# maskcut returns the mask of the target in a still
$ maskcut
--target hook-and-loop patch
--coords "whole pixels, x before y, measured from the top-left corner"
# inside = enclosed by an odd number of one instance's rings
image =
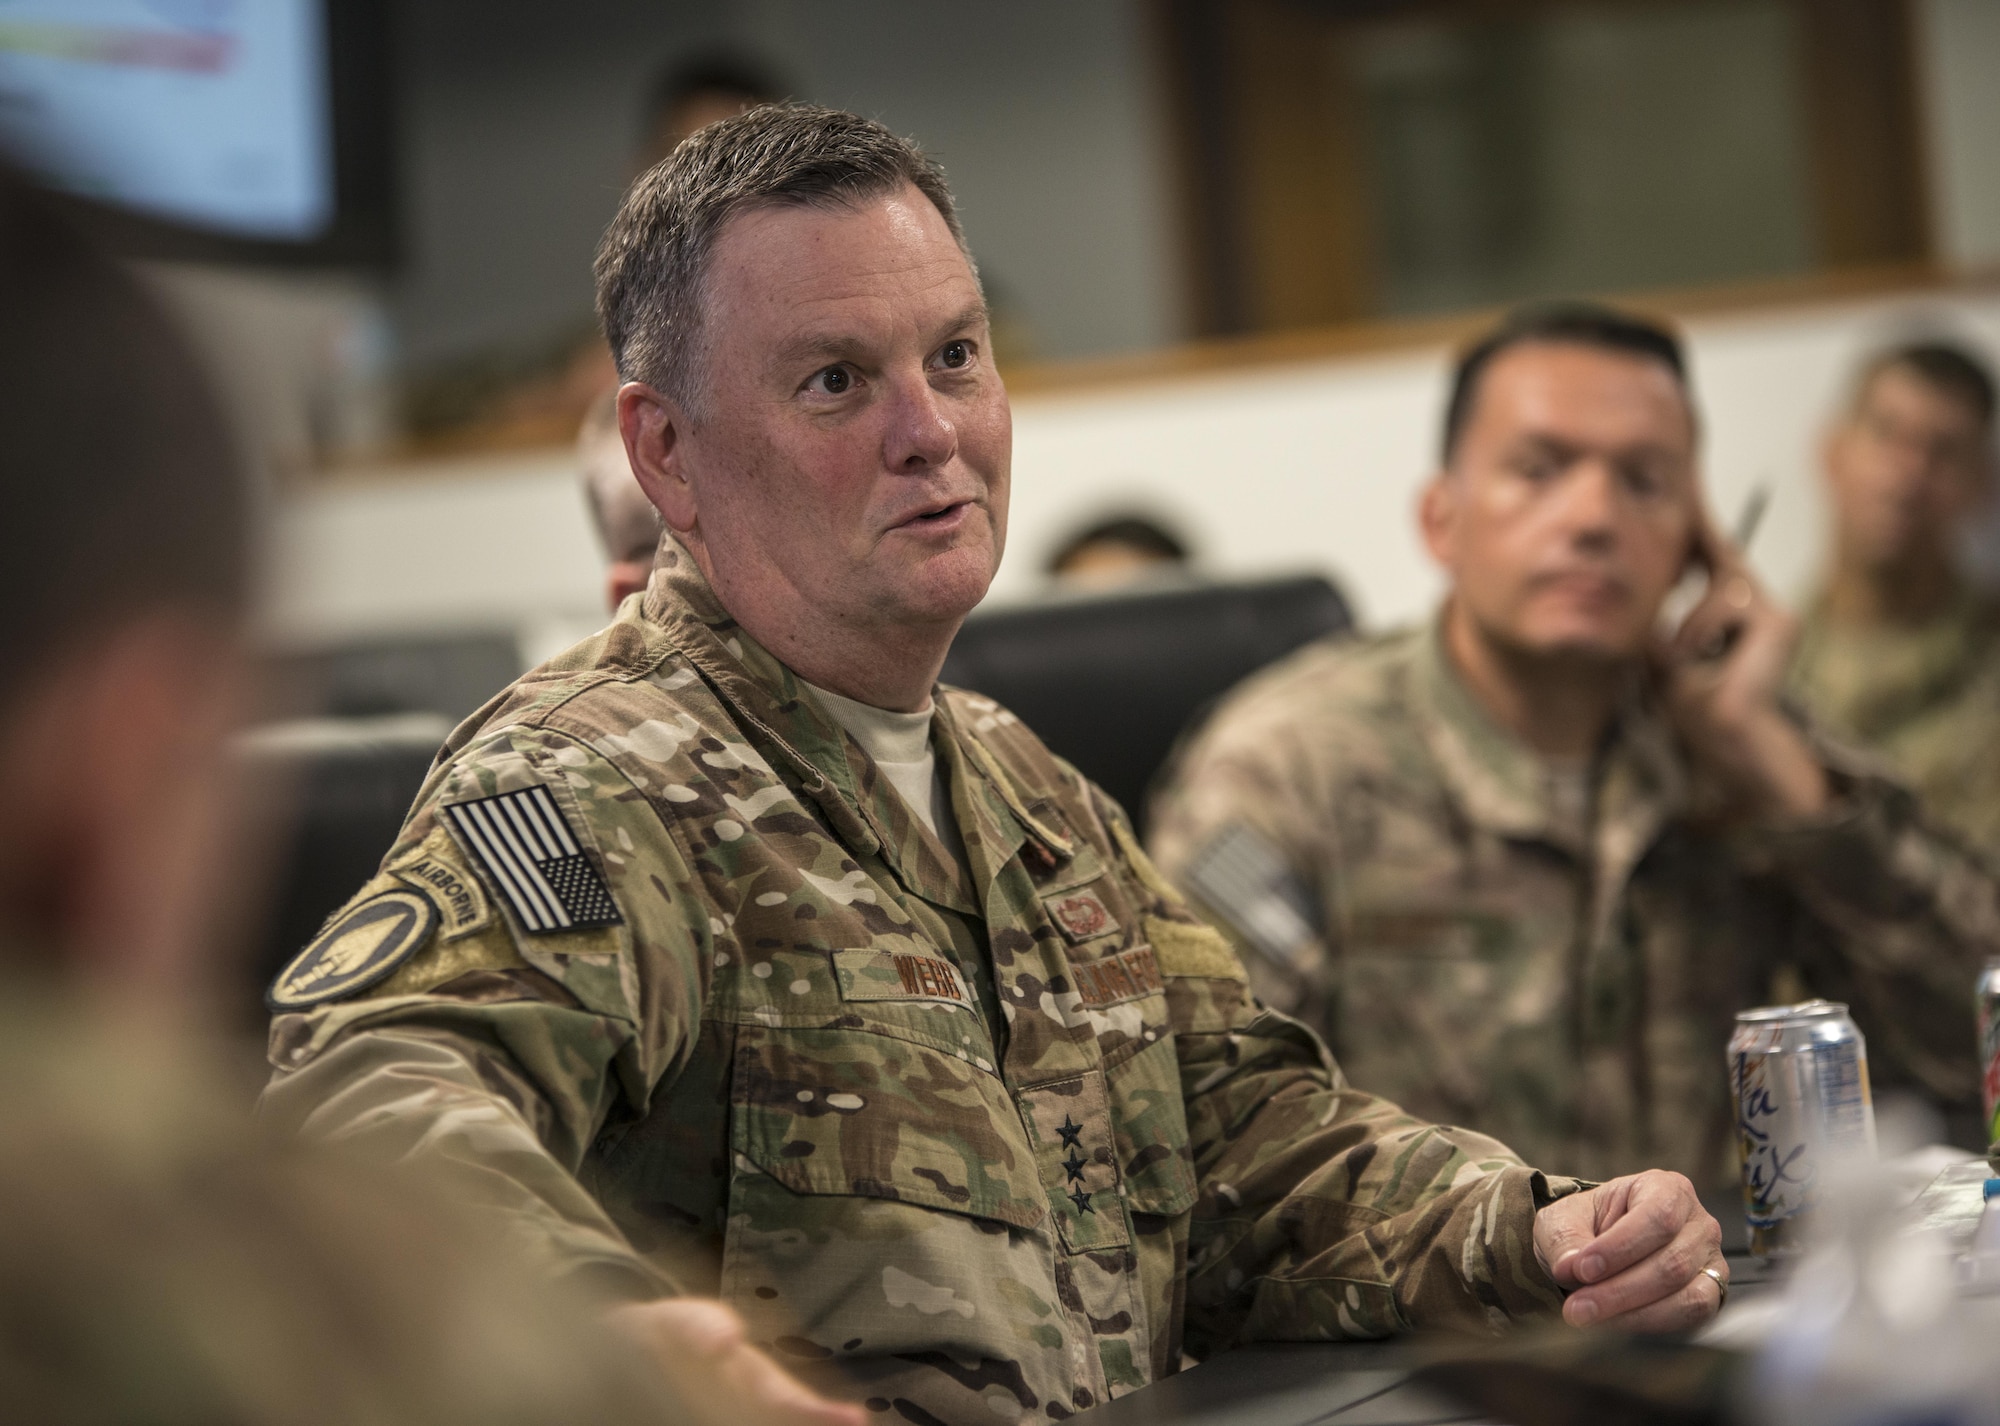
[[[621,923],[622,919],[613,896],[547,788],[539,784],[522,790],[447,805],[443,808],[464,847],[510,907],[524,932],[539,935]]]

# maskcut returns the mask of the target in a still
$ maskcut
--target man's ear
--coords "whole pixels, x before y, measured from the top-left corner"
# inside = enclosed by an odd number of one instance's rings
[[[1455,567],[1457,518],[1460,493],[1457,482],[1447,470],[1441,468],[1433,474],[1420,492],[1418,503],[1419,527],[1426,547],[1434,561],[1443,569],[1450,570]]]
[[[685,452],[686,415],[677,403],[643,382],[627,382],[617,393],[618,423],[632,473],[669,528],[681,536],[695,530],[698,515],[696,495],[686,469]]]

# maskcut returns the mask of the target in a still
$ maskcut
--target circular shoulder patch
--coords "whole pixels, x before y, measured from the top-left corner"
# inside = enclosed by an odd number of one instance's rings
[[[431,900],[412,891],[391,890],[371,898],[343,913],[285,967],[267,993],[267,1003],[274,1011],[299,1009],[340,998],[381,982],[428,939],[439,918]]]

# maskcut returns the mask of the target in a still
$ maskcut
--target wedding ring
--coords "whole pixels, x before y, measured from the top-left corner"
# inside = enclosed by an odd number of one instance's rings
[[[1705,1268],[1700,1270],[1702,1274],[1711,1278],[1716,1284],[1718,1291],[1718,1310],[1726,1303],[1728,1295],[1728,1282],[1716,1268]]]

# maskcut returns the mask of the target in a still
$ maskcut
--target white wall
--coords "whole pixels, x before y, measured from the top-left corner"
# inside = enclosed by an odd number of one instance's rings
[[[1369,623],[1414,619],[1432,604],[1440,588],[1415,535],[1412,506],[1419,481],[1433,462],[1447,376],[1447,353],[1433,350],[1408,355],[1239,374],[1122,392],[1024,402],[1017,407],[1014,524],[996,598],[1032,591],[1039,559],[1084,512],[1150,493],[1160,508],[1182,517],[1214,571],[1247,575],[1274,568],[1324,568],[1336,573]],[[1706,425],[1705,461],[1713,504],[1729,526],[1756,482],[1772,481],[1774,496],[1751,553],[1776,590],[1796,596],[1810,585],[1824,526],[1812,451],[1820,425],[1862,349],[1916,328],[1959,333],[2000,352],[2000,290],[1948,302],[1874,301],[1694,322],[1688,325],[1696,390]]]
[[[1109,506],[1137,502],[1165,511],[1189,528],[1209,569],[1228,576],[1315,568],[1335,572],[1370,624],[1419,618],[1439,589],[1414,535],[1411,501],[1434,453],[1447,353],[1433,350],[1017,399],[1012,534],[993,599],[1020,598],[1039,587],[1039,561],[1068,528]],[[276,542],[270,626],[286,640],[316,641],[367,633],[532,627],[528,642],[541,649],[600,622],[597,556],[563,451],[502,461],[460,462],[428,474],[308,491],[285,505]],[[1730,524],[1756,481],[1772,480],[1775,492],[1752,556],[1776,589],[1793,596],[1810,584],[1823,524],[1812,453],[1819,427],[1861,350],[1918,325],[1955,331],[2000,352],[2000,288],[1935,302],[1870,301],[1693,322],[1689,328],[1696,386],[1705,416],[1711,495]]]

